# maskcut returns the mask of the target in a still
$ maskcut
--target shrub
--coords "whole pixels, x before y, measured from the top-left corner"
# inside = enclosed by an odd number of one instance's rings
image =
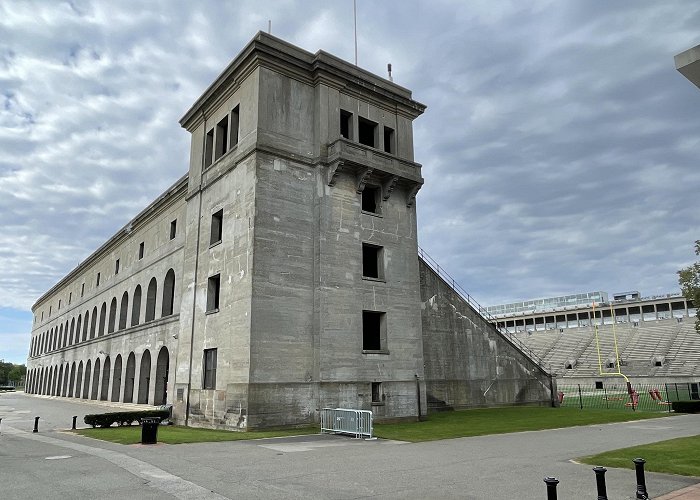
[[[135,421],[141,424],[143,418],[157,418],[161,421],[169,417],[171,413],[167,410],[147,410],[145,411],[137,411],[115,412],[100,414],[93,414],[85,415],[84,422],[94,428],[98,426],[104,428],[109,427],[116,422],[119,426],[130,425]]]
[[[680,413],[700,413],[700,400],[690,400],[686,401],[672,401],[672,408],[675,412]]]

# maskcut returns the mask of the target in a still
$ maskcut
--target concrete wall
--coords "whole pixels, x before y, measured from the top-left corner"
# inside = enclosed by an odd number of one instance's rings
[[[493,325],[487,322],[426,264],[420,261],[420,288],[422,305],[423,348],[426,388],[429,407],[436,409],[446,405],[455,408],[520,404],[551,405],[550,377],[533,362],[503,338]]]

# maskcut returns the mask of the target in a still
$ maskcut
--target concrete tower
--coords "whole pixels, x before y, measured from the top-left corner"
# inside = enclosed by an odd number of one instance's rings
[[[186,202],[186,224],[173,404],[176,420],[190,425],[245,428],[313,422],[322,406],[371,409],[378,418],[418,415],[416,376],[423,379],[423,362],[415,197],[423,182],[420,165],[414,162],[412,123],[426,107],[412,99],[410,91],[322,51],[312,54],[262,32],[251,41],[182,118],[180,124],[191,133],[191,150]]]

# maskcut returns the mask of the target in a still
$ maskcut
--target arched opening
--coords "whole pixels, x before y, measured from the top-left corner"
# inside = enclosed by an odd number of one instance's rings
[[[127,362],[125,378],[124,397],[123,402],[128,403],[133,403],[133,395],[135,372],[135,356],[133,352],[131,352],[128,357]]]
[[[145,319],[146,322],[151,321],[155,319],[156,298],[157,292],[157,282],[155,277],[150,280],[147,292],[146,306]]]
[[[88,336],[89,318],[89,311],[86,311],[84,317],[83,331],[82,336],[82,340],[83,342],[87,340]]]
[[[48,351],[52,351],[54,348],[54,328],[51,328],[50,333],[49,340]]]
[[[63,345],[63,324],[59,325],[59,332],[57,344],[57,348],[61,348]]]
[[[88,360],[85,366],[85,371],[83,387],[82,395],[82,399],[88,399],[89,397],[90,388],[91,364],[91,360]]]
[[[162,317],[168,316],[173,314],[174,293],[175,281],[175,274],[173,269],[169,269],[166,275],[163,286],[162,309]]]
[[[90,330],[90,339],[96,338],[95,337],[96,333],[97,321],[97,309],[96,305],[93,309],[92,314]]]
[[[74,397],[76,398],[80,398],[81,396],[81,392],[83,377],[83,363],[81,360],[79,363],[77,372],[76,377],[76,385],[74,393]]]
[[[61,391],[63,383],[63,372],[64,368],[62,363],[61,365],[58,374],[57,382],[55,390],[55,395],[57,396],[61,396]]]
[[[140,318],[140,312],[141,298],[142,294],[140,285],[137,286],[134,292],[132,307],[131,326],[135,326],[139,324]]]
[[[75,382],[76,368],[76,364],[77,363],[73,362],[71,368],[70,377],[69,388],[68,397],[73,397],[75,393]]]
[[[99,383],[100,369],[100,359],[98,358],[95,362],[93,371],[92,384],[92,388],[91,392],[90,399],[94,400],[98,400]]]
[[[158,354],[156,372],[154,405],[163,405],[167,404],[167,387],[169,371],[169,355],[168,350],[164,345]]]
[[[66,320],[64,327],[63,346],[64,347],[66,347],[68,344],[69,323],[69,320]]]
[[[73,345],[74,341],[75,319],[75,318],[72,318],[70,325],[70,333],[68,342],[68,346]]]
[[[76,325],[75,338],[74,337],[75,344],[79,343],[80,339],[81,330],[82,322],[82,315],[79,315],[78,318]]]
[[[104,361],[101,386],[100,395],[100,400],[106,401],[108,400],[109,382],[111,364],[109,356],[107,356]]]
[[[127,327],[128,305],[128,292],[125,291],[123,295],[122,295],[119,313],[118,329],[121,330],[125,329]]]
[[[115,331],[116,322],[117,306],[117,302],[116,298],[113,298],[110,305],[109,317],[108,326],[108,333],[111,333]]]
[[[44,374],[44,368],[41,368],[39,372],[38,383],[37,389],[37,393],[41,394],[43,390]]]
[[[70,367],[68,363],[66,363],[63,378],[63,385],[62,389],[61,394],[62,397],[66,397],[68,393],[69,370]]]
[[[100,312],[99,328],[98,333],[98,337],[100,337],[104,335],[105,331],[106,313],[107,315],[106,306],[106,302],[103,302]]]
[[[122,376],[122,359],[121,355],[116,355],[113,374],[113,375],[111,402],[118,402],[120,397],[121,384]]]
[[[138,404],[148,404],[150,376],[151,360],[150,352],[146,349],[142,355],[140,366],[140,373],[138,391]]]
[[[58,377],[58,367],[54,366],[52,370],[51,387],[50,395],[52,396],[56,396]]]
[[[40,394],[45,395],[47,394],[48,381],[49,377],[49,368],[45,366],[42,370],[42,380],[41,385]]]

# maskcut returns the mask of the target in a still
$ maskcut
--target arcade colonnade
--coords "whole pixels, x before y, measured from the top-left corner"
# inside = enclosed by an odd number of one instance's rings
[[[147,348],[137,357],[133,351],[115,356],[101,355],[96,358],[56,364],[30,369],[27,374],[26,392],[34,394],[128,403],[159,405],[167,403],[167,388],[169,372],[170,354],[166,346],[162,346],[157,352],[152,353]]]

